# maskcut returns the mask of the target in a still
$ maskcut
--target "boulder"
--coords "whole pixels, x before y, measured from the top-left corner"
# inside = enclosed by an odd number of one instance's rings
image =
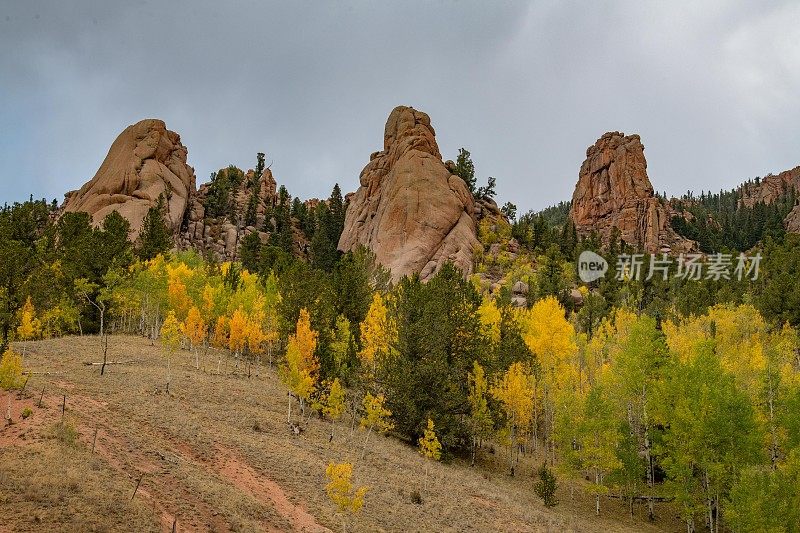
[[[462,179],[451,172],[443,162],[428,115],[411,107],[399,106],[392,111],[385,126],[383,151],[373,154],[360,174],[360,187],[350,198],[339,249],[347,252],[362,244],[374,252],[378,262],[390,270],[395,281],[404,276],[418,273],[426,281],[447,262],[452,262],[466,274],[471,273],[474,248],[478,246],[473,198]]]
[[[116,138],[95,176],[78,190],[67,195],[63,211],[70,212],[83,211],[90,214],[94,224],[99,224],[111,211],[117,211],[131,223],[131,238],[136,238],[141,230],[142,222],[150,207],[157,205],[159,196],[163,195],[166,201],[166,221],[175,234],[179,231],[189,199],[195,189],[195,176],[193,168],[187,164],[187,150],[181,143],[178,133],[167,130],[164,122],[157,119],[146,119],[128,127]]]
[[[514,294],[527,295],[529,291],[529,287],[528,284],[521,281],[517,281],[512,287],[512,291]]]

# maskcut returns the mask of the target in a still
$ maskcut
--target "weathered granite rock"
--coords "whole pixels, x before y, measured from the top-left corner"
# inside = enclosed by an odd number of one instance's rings
[[[85,211],[92,216],[93,223],[98,224],[112,211],[117,211],[130,222],[132,238],[136,238],[141,230],[142,222],[150,207],[155,205],[162,194],[166,201],[166,220],[176,234],[181,225],[188,201],[195,189],[195,176],[193,168],[187,164],[187,150],[181,143],[178,133],[167,130],[164,122],[157,119],[146,119],[128,127],[116,138],[95,176],[77,191],[67,193],[64,208],[66,212]]]
[[[395,280],[407,275],[418,273],[423,280],[429,279],[446,262],[450,261],[467,274],[471,272],[474,249],[478,246],[473,198],[462,179],[451,172],[443,162],[428,115],[409,107],[399,106],[391,112],[385,127],[383,151],[372,154],[360,177],[360,187],[350,198],[339,248],[345,252],[363,244],[374,252],[379,263],[390,269]]]

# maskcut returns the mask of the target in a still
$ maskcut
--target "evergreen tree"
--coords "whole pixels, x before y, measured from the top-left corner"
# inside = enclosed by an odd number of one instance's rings
[[[137,254],[139,258],[144,260],[151,259],[157,255],[168,251],[172,245],[172,234],[165,221],[165,200],[163,195],[160,195],[156,205],[150,208],[143,220],[137,250]]]
[[[476,189],[476,181],[474,165],[472,161],[470,152],[463,148],[460,147],[456,162],[455,174],[462,178],[470,192],[474,194]]]

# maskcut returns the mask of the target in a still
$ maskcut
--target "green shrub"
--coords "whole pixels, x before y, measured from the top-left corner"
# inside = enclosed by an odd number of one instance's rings
[[[537,472],[540,479],[534,484],[534,491],[543,501],[544,505],[547,507],[552,507],[558,504],[558,500],[555,498],[555,494],[557,487],[556,479],[551,470],[547,468],[546,464],[544,462]]]

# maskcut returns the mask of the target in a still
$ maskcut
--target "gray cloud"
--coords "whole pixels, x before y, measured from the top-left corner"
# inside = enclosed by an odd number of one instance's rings
[[[32,193],[37,197],[57,198],[91,178],[116,135],[127,125],[148,117],[159,117],[182,136],[200,181],[227,163],[253,167],[256,152],[265,151],[279,182],[301,197],[326,197],[335,181],[346,191],[358,187],[358,174],[372,152],[381,148],[383,123],[394,105],[409,104],[430,113],[444,157],[453,159],[460,145],[472,151],[480,179],[495,175],[500,199],[515,201],[523,210],[540,208],[570,197],[586,147],[607,130],[641,133],[655,189],[673,194],[692,190],[730,188],[743,179],[800,165],[796,142],[800,128],[800,5],[793,2],[496,2],[207,2],[48,2],[4,0],[0,6],[0,122],[2,126],[0,200],[22,200]]]

